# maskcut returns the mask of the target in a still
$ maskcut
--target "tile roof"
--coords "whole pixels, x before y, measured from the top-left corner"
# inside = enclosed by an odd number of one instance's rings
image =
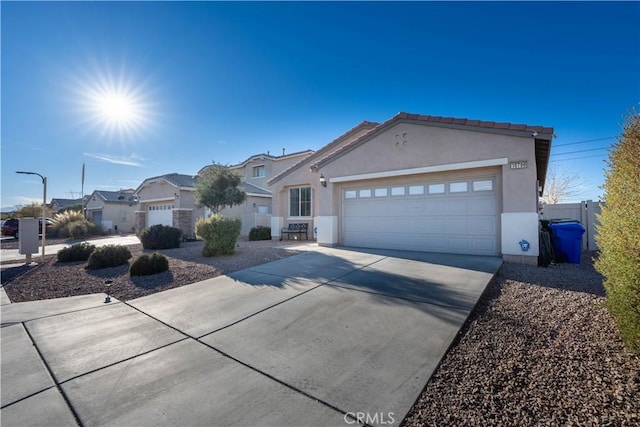
[[[178,187],[195,187],[198,177],[196,176],[174,173],[173,173],[152,177],[145,179],[144,182],[160,179],[164,179]]]
[[[79,205],[82,203],[83,198],[73,199],[52,198],[50,204],[50,205],[54,203],[54,201],[59,208],[70,206]],[[89,197],[87,194],[85,197],[84,195],[84,200],[87,201]]]
[[[475,130],[481,129],[490,131],[494,129],[497,133],[510,132],[530,132],[534,136],[539,136],[544,135],[545,138],[550,140],[553,135],[554,129],[550,127],[534,126],[523,124],[515,124],[504,122],[483,121],[471,119],[412,114],[401,112],[390,119],[374,128],[370,132],[330,153],[320,158],[315,162],[310,164],[311,167],[320,167],[363,143],[377,134],[399,122],[416,122],[460,129]]]
[[[93,194],[97,194],[100,197],[106,202],[115,203],[129,203],[135,201],[134,190],[110,191],[99,190],[95,190]]]
[[[278,156],[271,155],[269,152],[256,154],[249,157],[243,161],[237,164],[229,166],[228,167],[232,169],[235,169],[243,167],[251,161],[251,160],[265,158],[269,159],[273,161],[278,161],[280,160],[303,155],[306,156],[313,154],[313,150],[308,149],[308,150],[301,151],[290,153],[285,154]],[[202,174],[206,169],[213,165],[207,165],[198,170],[198,175]]]
[[[337,138],[322,147],[309,156],[299,161],[272,178],[268,181],[270,185],[281,178],[298,169],[312,160],[320,158],[337,150],[342,142],[343,143],[358,132],[364,129],[369,129],[369,132],[376,128],[379,124],[379,123],[367,121],[363,121]]]
[[[243,181],[241,185],[242,185],[243,189],[246,193],[248,193],[267,196],[271,196],[272,192],[269,190],[258,186],[254,184]]]

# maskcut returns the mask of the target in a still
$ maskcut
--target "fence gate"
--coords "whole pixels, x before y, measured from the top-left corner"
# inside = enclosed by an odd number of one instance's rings
[[[583,236],[582,245],[582,250],[596,250],[598,249],[595,241],[597,218],[601,211],[601,206],[602,202],[595,202],[588,200],[578,203],[555,204],[551,205],[547,204],[543,205],[541,219],[547,220],[558,219],[566,219],[577,220],[584,226],[586,230]]]

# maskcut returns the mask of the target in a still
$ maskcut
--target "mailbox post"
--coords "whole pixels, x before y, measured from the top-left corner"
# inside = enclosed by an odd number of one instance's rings
[[[42,262],[46,261],[45,260],[46,233],[46,202],[47,182],[47,178],[38,173],[33,172],[21,171],[16,171],[16,173],[20,174],[35,175],[39,176],[42,180],[43,186],[43,195],[42,218],[41,230],[42,236]]]

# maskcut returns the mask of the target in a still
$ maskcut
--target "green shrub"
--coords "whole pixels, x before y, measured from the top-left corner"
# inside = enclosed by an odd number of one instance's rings
[[[79,239],[88,236],[88,229],[86,221],[74,221],[67,225],[68,232],[70,237],[74,239]]]
[[[163,249],[178,248],[180,245],[180,240],[182,233],[181,229],[174,227],[162,225],[154,225],[150,227],[142,230],[140,237],[141,243],[145,249]]]
[[[234,254],[237,240],[240,234],[241,226],[241,221],[237,218],[224,218],[221,214],[217,214],[207,219],[201,218],[197,221],[195,226],[196,236],[204,240],[204,245],[202,254],[207,257],[217,255],[223,255]]]
[[[598,218],[600,224],[597,228],[596,238],[600,251],[599,257],[595,264],[596,268],[605,278],[604,282],[607,298],[607,307],[615,319],[624,343],[634,351],[640,353],[640,238],[640,183],[640,115],[634,111],[624,123],[622,136],[610,151],[604,187],[605,193],[605,203]]]
[[[154,253],[151,255],[143,254],[132,263],[129,270],[130,275],[133,276],[150,275],[163,272],[169,270],[169,264],[167,258],[163,255],[159,253]]]
[[[249,237],[249,241],[268,240],[272,240],[271,231],[271,227],[258,226],[254,227],[250,230]]]
[[[95,249],[88,259],[87,269],[98,269],[118,266],[127,263],[132,256],[128,247],[120,245],[107,245]]]
[[[62,263],[67,262],[82,261],[86,261],[90,256],[96,247],[86,242],[78,243],[68,247],[61,249],[57,254],[57,261]]]

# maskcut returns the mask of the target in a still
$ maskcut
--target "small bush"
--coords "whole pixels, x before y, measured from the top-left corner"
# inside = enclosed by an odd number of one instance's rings
[[[143,254],[132,263],[129,272],[131,276],[135,276],[150,275],[163,272],[169,270],[169,264],[167,258],[163,255],[159,253],[154,253],[151,255]]]
[[[249,241],[268,240],[272,240],[271,231],[271,227],[258,226],[254,227],[250,230],[249,237]]]
[[[196,223],[196,235],[205,241],[202,253],[205,257],[220,255],[234,254],[237,240],[240,234],[241,226],[241,221],[237,218],[226,218],[219,214],[206,219],[201,217]]]
[[[107,245],[95,249],[88,259],[87,269],[98,269],[118,266],[127,263],[132,256],[128,247],[120,245]]]
[[[178,228],[164,225],[154,225],[150,227],[142,230],[140,238],[142,244],[145,249],[163,249],[178,248],[180,245],[180,239],[182,235],[182,230]]]
[[[57,261],[62,263],[66,262],[85,261],[89,258],[91,254],[95,249],[96,247],[86,242],[82,242],[62,249],[57,253]]]
[[[70,237],[74,239],[79,239],[88,236],[88,229],[86,221],[75,221],[67,225],[68,232]]]

